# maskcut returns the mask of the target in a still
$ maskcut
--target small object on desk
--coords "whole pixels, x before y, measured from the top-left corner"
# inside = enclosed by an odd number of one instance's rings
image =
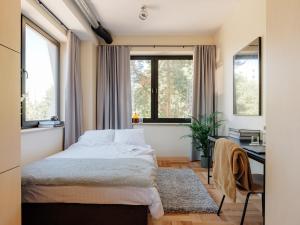
[[[260,136],[260,130],[256,130],[242,129],[229,128],[229,133],[228,131],[229,137],[230,137],[238,139],[242,141],[251,141],[252,136]]]
[[[260,145],[259,138],[259,136],[252,136],[251,139],[251,143],[249,145],[253,146],[257,146]]]

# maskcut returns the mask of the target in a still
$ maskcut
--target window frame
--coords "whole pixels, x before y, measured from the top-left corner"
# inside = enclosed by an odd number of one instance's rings
[[[158,115],[158,87],[159,77],[158,64],[159,60],[193,60],[193,55],[131,55],[130,60],[150,60],[151,62],[151,118],[143,118],[143,123],[191,123],[191,118],[159,118]]]
[[[58,47],[57,58],[57,74],[56,81],[57,79],[56,86],[56,101],[57,105],[56,106],[57,115],[60,119],[60,42],[58,41],[44,30],[29,19],[23,15],[22,14],[21,21],[21,75],[21,96],[22,96],[27,93],[26,92],[26,79],[28,75],[27,72],[25,68],[26,62],[26,56],[25,58],[26,52],[25,44],[26,42],[26,25],[31,27],[32,29],[40,34],[49,41],[56,45]],[[24,129],[38,127],[39,122],[42,121],[46,121],[44,120],[26,120],[26,100],[25,100],[21,102],[21,128]]]

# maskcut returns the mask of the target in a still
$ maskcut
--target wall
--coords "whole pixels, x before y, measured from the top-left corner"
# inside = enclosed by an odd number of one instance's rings
[[[223,112],[226,120],[227,120],[227,125],[223,131],[226,135],[228,127],[240,128],[257,129],[263,130],[265,123],[266,108],[265,105],[265,92],[266,94],[265,85],[265,55],[266,45],[265,41],[266,27],[266,13],[265,0],[241,0],[238,6],[234,10],[232,14],[227,19],[215,36],[215,40],[217,44],[217,62],[218,66],[216,75],[217,77],[217,85],[216,89],[218,97],[218,111]],[[260,36],[262,37],[262,72],[263,88],[262,93],[263,99],[262,116],[253,117],[245,116],[237,116],[233,115],[233,55],[256,38]]]
[[[117,36],[113,37],[113,44],[116,45],[185,45],[189,45],[208,44],[213,44],[214,40],[213,35],[199,36],[187,36],[189,35],[183,36],[153,36],[150,35],[146,36]]]
[[[183,124],[144,124],[140,127],[144,127],[146,143],[151,145],[156,151],[156,155],[160,157],[186,157],[190,158],[191,148],[191,142],[190,138],[181,138],[185,135],[190,133],[188,128],[183,126]]]
[[[35,128],[31,129],[22,130],[21,135],[21,166],[37,160],[44,158],[48,156],[56,153],[62,150],[63,146],[63,128]]]
[[[241,0],[239,4],[224,22],[224,23],[215,36],[215,42],[217,45],[217,62],[216,81],[217,103],[217,110],[223,113],[226,123],[220,131],[220,134],[227,135],[228,129],[230,127],[238,128],[257,129],[263,130],[265,125],[266,109],[265,99],[266,93],[266,70],[265,66],[266,54],[265,55],[266,45],[265,37],[266,35],[266,4],[265,0]],[[233,57],[237,52],[259,36],[262,36],[262,116],[237,116],[233,115]],[[263,173],[263,166],[255,161],[251,160],[250,161],[252,172],[259,173]]]
[[[299,210],[300,183],[299,176],[300,166],[299,161],[300,157],[299,144],[299,139],[300,121],[298,116],[300,111],[300,99],[299,90],[300,84],[299,67],[300,37],[300,0],[289,0],[285,1],[277,0],[267,0],[267,72],[268,76],[267,85],[267,148],[266,205],[266,225],[300,225]]]

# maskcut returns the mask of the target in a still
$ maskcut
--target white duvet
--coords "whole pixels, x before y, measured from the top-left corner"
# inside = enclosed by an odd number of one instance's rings
[[[155,218],[159,218],[164,214],[162,204],[156,187],[145,188],[141,187],[105,187],[83,186],[45,186],[34,185],[30,186],[26,186],[22,188],[22,202],[43,203],[51,203],[55,202],[64,203],[101,204],[116,204],[139,205],[148,205],[151,215]],[[88,145],[76,143],[66,150],[51,156],[48,158],[100,158],[104,159],[127,158],[140,158],[153,163],[156,167],[157,165],[153,149],[148,146],[141,147],[141,146],[113,143],[98,145]]]

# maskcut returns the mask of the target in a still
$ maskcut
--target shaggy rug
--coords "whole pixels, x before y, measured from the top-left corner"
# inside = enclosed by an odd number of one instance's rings
[[[212,213],[216,213],[218,209],[217,205],[208,193],[206,189],[197,176],[191,169],[179,169],[159,168],[158,170],[157,181],[158,189],[165,213],[170,212],[186,213],[191,212]]]

